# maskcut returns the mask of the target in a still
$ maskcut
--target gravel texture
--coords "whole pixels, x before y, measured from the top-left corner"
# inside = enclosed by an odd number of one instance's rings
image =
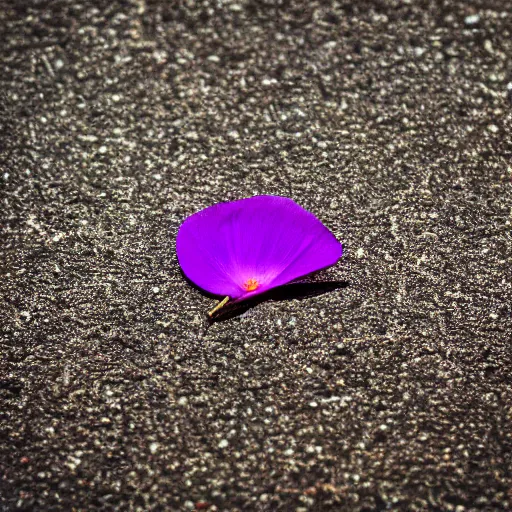
[[[512,113],[512,7],[509,0],[376,0],[372,1],[268,0],[108,0],[0,0],[0,511],[216,511],[508,511],[512,509]],[[268,300],[209,325],[204,314],[215,303],[183,280],[174,252],[174,237],[183,218],[213,203],[264,193],[286,195],[316,214],[345,245],[343,260],[318,278],[344,284],[314,295],[298,293],[284,300]]]

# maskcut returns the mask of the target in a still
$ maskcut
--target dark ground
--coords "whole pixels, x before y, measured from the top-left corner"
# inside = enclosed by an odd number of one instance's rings
[[[512,510],[511,186],[512,168],[512,5],[510,1],[405,1],[341,2],[240,0],[200,2],[143,1],[0,1],[1,240],[0,511],[185,510],[258,510],[263,511]],[[214,302],[184,282],[174,254],[174,237],[184,217],[213,203],[264,193],[287,195],[315,213],[345,244],[344,259],[322,277],[349,282],[349,286],[314,297],[260,303],[243,315],[206,327],[203,314]]]

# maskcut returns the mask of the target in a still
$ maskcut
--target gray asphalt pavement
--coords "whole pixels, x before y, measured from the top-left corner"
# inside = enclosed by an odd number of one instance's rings
[[[508,511],[512,509],[512,134],[512,9],[510,1],[320,1],[278,0],[144,1],[0,0],[0,511],[367,511]],[[345,283],[321,293],[275,297],[209,325],[204,314],[215,302],[184,281],[173,250],[176,231],[185,217],[214,203],[258,194],[284,194],[314,213],[342,241],[345,253],[340,263],[315,279]]]

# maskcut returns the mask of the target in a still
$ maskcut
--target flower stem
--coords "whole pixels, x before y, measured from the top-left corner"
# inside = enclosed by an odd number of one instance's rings
[[[213,314],[224,306],[229,300],[229,296],[226,296],[223,300],[218,302],[216,306],[211,310],[208,313],[208,314],[211,318]]]

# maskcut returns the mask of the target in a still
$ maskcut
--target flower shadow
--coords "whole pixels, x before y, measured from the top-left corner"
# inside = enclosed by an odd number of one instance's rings
[[[347,281],[339,280],[308,281],[309,276],[305,276],[302,281],[293,282],[271,289],[264,293],[260,294],[248,299],[236,302],[229,302],[210,316],[206,315],[210,325],[214,323],[228,320],[242,315],[259,304],[266,301],[273,301],[302,300],[308,298],[325,294],[339,289],[348,287],[351,284]],[[214,299],[219,300],[219,296],[209,293],[195,285],[193,282],[188,279],[181,269],[180,270],[183,278],[194,288],[206,296]]]
[[[259,304],[268,300],[273,301],[302,300],[307,298],[316,296],[349,286],[349,282],[345,281],[320,281],[316,282],[302,282],[292,283],[275,288],[253,298],[238,302],[228,303],[208,318],[210,323],[218,322],[228,320],[242,315]]]

